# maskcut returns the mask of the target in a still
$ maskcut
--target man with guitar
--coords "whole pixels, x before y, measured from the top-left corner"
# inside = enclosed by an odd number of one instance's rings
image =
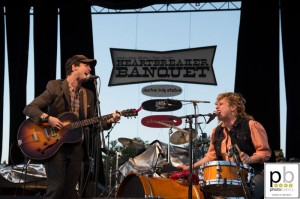
[[[25,107],[23,113],[31,119],[20,126],[18,143],[22,151],[30,158],[44,160],[47,178],[47,189],[43,199],[71,199],[75,192],[76,185],[79,181],[84,153],[84,149],[82,143],[83,129],[80,127],[87,126],[91,127],[95,123],[103,129],[107,130],[111,128],[111,124],[120,120],[121,114],[117,111],[105,117],[97,117],[97,111],[95,107],[94,94],[91,90],[82,86],[82,84],[90,79],[90,72],[97,62],[95,59],[90,59],[83,55],[75,55],[68,59],[65,65],[66,78],[61,80],[53,80],[49,81],[44,92],[37,97]]]

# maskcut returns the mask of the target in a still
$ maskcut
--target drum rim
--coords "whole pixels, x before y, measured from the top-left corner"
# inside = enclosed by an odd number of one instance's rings
[[[201,182],[201,181],[199,182],[200,186],[216,185],[224,185],[225,183],[226,182],[227,182],[226,185],[232,185],[237,186],[242,185],[242,182],[239,180],[228,180],[218,179],[220,180],[216,179],[211,179],[213,180],[208,180]]]
[[[236,166],[236,163],[233,161],[219,160],[215,160],[213,161],[209,161],[204,163],[200,165],[200,169],[205,168],[203,167],[215,166],[219,165],[228,166]],[[250,169],[251,167],[247,164],[240,163],[240,166],[245,169]]]

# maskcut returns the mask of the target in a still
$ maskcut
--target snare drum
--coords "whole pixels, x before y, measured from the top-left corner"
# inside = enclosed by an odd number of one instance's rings
[[[224,161],[211,161],[204,164],[200,166],[200,181],[199,183],[202,191],[213,195],[220,196],[244,196],[244,190],[243,192],[242,182],[247,183],[251,180],[250,176],[254,176],[251,174],[252,170],[248,165],[242,164],[240,165],[241,171],[241,176],[239,175],[237,166],[234,162]]]
[[[179,199],[188,198],[188,184],[181,183],[175,180],[168,178],[153,177],[149,177],[145,175],[140,175],[132,172],[127,175],[121,183],[117,191],[116,197],[144,198],[154,198],[175,199]],[[192,185],[192,199],[205,199],[200,189],[200,185]]]

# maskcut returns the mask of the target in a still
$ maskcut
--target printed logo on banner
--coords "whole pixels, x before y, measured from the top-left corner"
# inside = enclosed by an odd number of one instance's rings
[[[299,167],[300,163],[265,163],[264,168],[264,184],[265,198],[299,198]]]
[[[110,49],[111,53],[113,67],[108,86],[113,86],[131,84],[137,84],[141,83],[163,81],[200,84],[213,85],[217,85],[213,65],[214,55],[215,57],[216,46],[208,46],[205,47],[182,49],[167,51],[154,51],[142,50],[122,49],[112,48]]]

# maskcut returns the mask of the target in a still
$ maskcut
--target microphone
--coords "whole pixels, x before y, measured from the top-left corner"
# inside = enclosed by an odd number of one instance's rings
[[[95,75],[88,74],[86,78],[89,82],[89,80],[94,80],[99,78],[99,76]]]
[[[208,124],[213,120],[214,120],[214,119],[217,115],[217,113],[213,112],[215,113],[210,114],[212,113],[208,114],[209,118],[207,122],[205,123]]]

